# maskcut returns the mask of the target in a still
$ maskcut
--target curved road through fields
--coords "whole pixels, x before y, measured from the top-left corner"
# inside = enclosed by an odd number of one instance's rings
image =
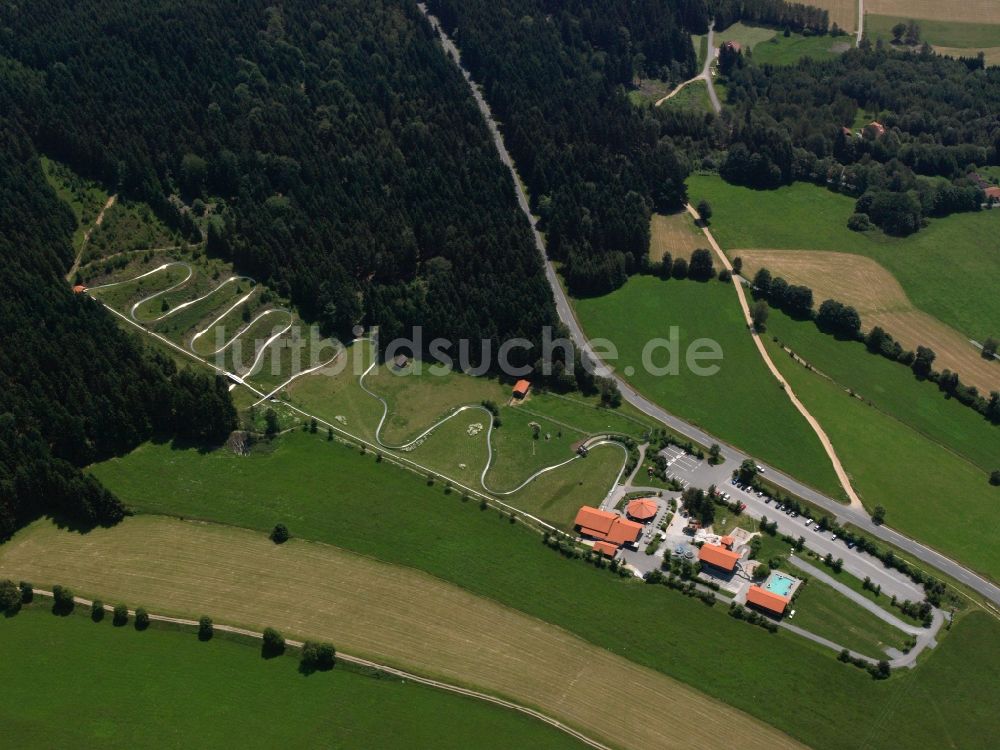
[[[567,327],[576,346],[596,364],[598,373],[615,379],[625,400],[649,416],[691,440],[707,446],[717,442],[727,456],[725,467],[751,457],[747,453],[680,419],[645,397],[609,368],[596,356],[575,315],[552,264],[548,259],[543,239],[537,228],[537,218],[532,214],[526,193],[489,106],[480,89],[462,64],[460,52],[422,2],[420,8],[438,34],[443,47],[450,55],[467,82],[491,134],[500,159],[511,172],[517,200],[531,227],[537,250],[542,257],[545,275],[553,294],[559,318]],[[883,525],[874,524],[865,510],[846,506],[787,475],[758,461],[766,468],[768,480],[783,490],[823,509],[843,524],[852,524],[869,535],[889,543],[974,590],[995,605],[1000,605],[1000,587],[948,557]]]

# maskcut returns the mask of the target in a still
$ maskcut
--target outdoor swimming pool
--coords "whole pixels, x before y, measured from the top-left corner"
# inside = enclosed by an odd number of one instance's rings
[[[771,574],[764,587],[767,590],[778,595],[787,597],[795,583],[794,579],[774,570]]]

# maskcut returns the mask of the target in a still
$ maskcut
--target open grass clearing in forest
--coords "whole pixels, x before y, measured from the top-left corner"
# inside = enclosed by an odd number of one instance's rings
[[[920,34],[920,43],[928,42],[940,53],[955,56],[975,57],[980,50],[984,51],[1000,47],[1000,15],[991,22],[980,23],[957,20],[951,21],[933,20],[912,15],[881,15],[867,14],[866,19],[866,32],[871,38],[889,41],[893,39],[892,27],[899,23],[907,24],[912,20],[918,25]],[[947,52],[941,51],[942,46]]]
[[[619,357],[608,361],[641,393],[675,414],[744,449],[834,497],[842,495],[834,471],[819,441],[764,366],[748,332],[732,285],[723,282],[665,281],[649,276],[634,276],[620,289],[601,297],[573,301],[584,330],[593,338],[604,338],[614,343]],[[717,367],[715,374],[701,375],[688,366],[685,353],[695,342],[708,347],[711,340],[721,348],[722,360],[703,360],[699,365]],[[673,334],[678,342],[677,373],[659,374],[642,362],[644,349],[653,368],[667,368],[673,358],[663,344]]]
[[[715,175],[692,175],[687,182],[692,203],[705,199],[713,205],[712,230],[720,245],[730,253],[734,248],[813,250],[853,253],[870,257],[894,275],[914,305],[967,337],[982,341],[989,336],[1000,336],[1000,295],[996,294],[995,279],[1000,277],[1000,255],[984,239],[1000,235],[1000,211],[982,211],[929,220],[928,226],[906,238],[891,238],[878,231],[859,233],[848,230],[846,224],[855,207],[854,199],[812,184],[796,183],[773,190],[755,190],[726,183]]]
[[[55,191],[60,199],[72,210],[77,225],[73,233],[73,246],[76,251],[81,248],[87,231],[92,228],[97,217],[109,198],[109,194],[95,182],[81,177],[71,170],[65,165],[43,156],[40,161],[46,180]]]
[[[630,100],[636,105],[645,105],[654,104],[668,94],[675,86],[665,81],[654,78],[645,78],[639,84],[638,88],[629,91],[628,95]]]
[[[876,659],[887,658],[885,648],[893,648],[902,651],[910,640],[910,636],[864,609],[839,592],[817,580],[810,580],[800,589],[792,606],[796,612],[794,624],[852,650]]]
[[[988,730],[994,717],[979,710],[980,705],[1000,700],[992,672],[1000,668],[999,653],[953,666],[958,684],[938,698],[948,718],[911,707],[905,699],[912,684],[908,672],[878,683],[859,670],[838,663],[833,652],[786,632],[771,634],[727,616],[724,607],[711,607],[663,588],[615,576],[559,555],[541,544],[537,533],[503,515],[426,483],[403,469],[316,436],[295,431],[281,437],[269,450],[239,456],[223,450],[208,452],[147,443],[128,455],[90,467],[94,474],[138,513],[161,513],[216,521],[269,532],[278,521],[286,523],[296,537],[318,540],[368,556],[418,570],[551,623],[605,649],[672,676],[779,727],[819,750],[854,750],[856,738],[837,730],[848,721],[867,726],[885,722],[867,743],[876,750],[895,750],[902,743],[953,742],[964,748],[991,748]],[[963,619],[944,635],[945,643],[967,637]],[[933,664],[943,653],[957,659],[965,650],[947,651],[940,646],[926,660]],[[1000,639],[1000,623],[987,619],[986,632]],[[797,705],[801,710],[775,713],[774,704]],[[706,654],[727,668],[706,670]],[[902,701],[899,712],[884,714],[883,706]],[[976,705],[951,698],[976,693]],[[628,612],[628,617],[605,616],[610,612]],[[150,487],[149,476],[159,477],[155,488]]]
[[[144,516],[83,535],[59,530],[47,521],[28,528],[0,550],[0,574],[39,581],[62,581],[81,594],[113,601],[142,602],[155,611],[195,617],[207,610],[218,620],[259,629],[272,625],[292,637],[328,640],[347,653],[367,657],[453,683],[474,686],[536,708],[591,735],[623,747],[687,747],[687,738],[708,721],[721,722],[740,734],[743,747],[799,747],[789,737],[674,680],[595,647],[562,630],[428,576],[331,547],[295,539],[277,546],[261,534],[227,527]]]
[[[716,29],[714,35],[717,46],[721,46],[725,41],[734,41],[739,43],[743,49],[753,49],[757,45],[770,39],[778,33],[775,29],[759,26],[748,25],[741,22],[737,22],[722,30]]]
[[[835,299],[858,309],[865,331],[879,325],[909,350],[915,350],[917,346],[928,346],[936,352],[935,370],[949,369],[961,375],[964,383],[975,385],[983,394],[1000,388],[1000,362],[987,362],[965,336],[924,312],[915,308],[894,276],[876,261],[859,255],[821,251],[732,249],[727,254],[742,257],[746,278],[752,278],[760,268],[766,267],[776,276],[782,276],[790,283],[803,285],[813,289],[816,309],[825,299]]]
[[[699,79],[691,81],[669,98],[661,101],[659,107],[672,107],[710,114],[715,114],[711,102],[705,81]]]
[[[903,533],[922,542],[996,580],[1000,580],[1000,548],[995,543],[997,489],[988,484],[986,472],[924,436],[906,424],[847,394],[842,387],[796,363],[775,344],[767,340],[773,359],[801,400],[823,426],[840,456],[856,490],[869,511],[879,504],[887,510],[886,523]]]
[[[757,64],[794,65],[804,56],[819,61],[831,60],[853,47],[853,38],[847,35],[838,36],[826,35],[811,35],[793,34],[788,37],[778,34],[768,40],[760,43],[753,50],[753,59]]]
[[[465,748],[474,745],[500,749],[513,746],[573,748],[581,746],[569,736],[528,717],[469,698],[340,663],[332,671],[308,676],[298,670],[298,652],[290,650],[283,658],[261,659],[259,642],[231,637],[218,631],[210,642],[200,642],[193,632],[155,623],[143,633],[131,626],[114,628],[110,614],[97,624],[81,611],[65,618],[50,614],[51,600],[39,597],[14,617],[0,619],[0,683],[17,686],[17,699],[0,702],[0,719],[9,738],[22,748],[47,748],[91,744],[106,746],[222,746],[233,744],[248,748],[343,746],[363,741],[364,745],[398,749],[422,746]],[[448,715],[448,732],[443,732],[427,717]],[[52,721],[58,715],[73,716],[73,722]]]
[[[654,261],[661,261],[668,252],[672,258],[682,257],[688,259],[693,251],[706,245],[704,236],[695,224],[690,214],[686,211],[682,211],[669,215],[653,214],[651,218],[650,259]]]

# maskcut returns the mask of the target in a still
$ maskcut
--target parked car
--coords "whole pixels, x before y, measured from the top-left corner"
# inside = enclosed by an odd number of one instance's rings
[[[770,496],[766,496],[764,499],[765,504],[770,504],[770,503],[772,499]]]
[[[765,468],[757,463],[756,468],[756,469],[758,473],[765,473]]]
[[[812,524],[813,523],[812,519],[808,519],[805,524],[806,528],[810,527]]]
[[[796,610],[792,609],[794,610],[791,610],[788,616],[788,619],[791,620],[794,616],[796,612]]]
[[[740,503],[739,508],[741,512],[745,510],[747,507],[748,506],[744,503]]]

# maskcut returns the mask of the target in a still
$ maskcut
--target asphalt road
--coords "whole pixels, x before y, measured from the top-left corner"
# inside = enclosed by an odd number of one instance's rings
[[[731,463],[738,464],[749,455],[668,412],[639,393],[611,370],[596,356],[575,315],[553,265],[548,259],[543,239],[537,228],[537,218],[533,214],[525,191],[489,106],[469,72],[462,66],[460,52],[435,21],[431,18],[432,25],[438,33],[444,48],[453,58],[466,80],[488,127],[501,160],[511,171],[519,205],[529,221],[537,249],[543,259],[545,275],[553,294],[559,318],[567,327],[576,346],[598,365],[598,372],[615,379],[625,400],[649,416],[689,439],[707,446],[718,442]],[[854,510],[759,461],[767,469],[767,478],[785,492],[795,495],[826,511],[840,522],[853,524],[869,535],[890,543],[931,567],[936,568],[980,594],[996,605],[1000,605],[1000,587],[938,552],[883,525],[875,525],[864,511]]]

